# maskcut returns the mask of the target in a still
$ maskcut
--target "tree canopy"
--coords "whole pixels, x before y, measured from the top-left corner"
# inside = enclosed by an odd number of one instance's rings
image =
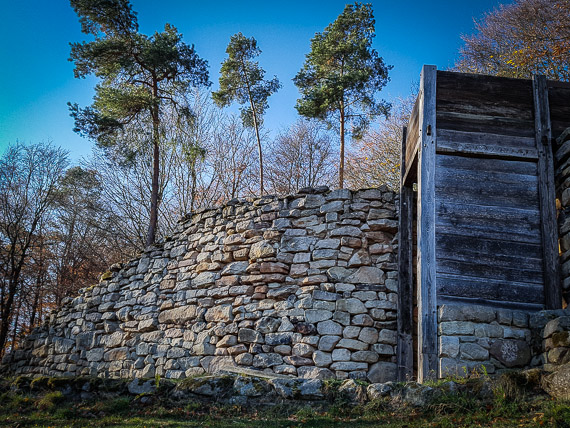
[[[263,196],[264,190],[263,160],[260,132],[264,113],[268,106],[268,98],[281,87],[277,76],[270,80],[264,80],[265,72],[254,59],[262,53],[258,47],[255,38],[247,38],[241,32],[232,36],[226,50],[228,57],[222,64],[219,81],[220,89],[212,94],[214,100],[218,106],[226,106],[235,101],[243,106],[241,110],[241,115],[244,126],[254,127],[258,144],[260,192]]]
[[[343,188],[345,124],[352,124],[352,136],[359,137],[369,124],[372,117],[388,113],[389,106],[386,102],[377,100],[374,95],[383,88],[389,80],[388,75],[391,66],[387,66],[372,45],[375,34],[375,22],[371,4],[355,3],[347,6],[334,22],[328,25],[322,33],[317,33],[311,41],[311,50],[306,56],[306,60],[303,67],[295,77],[294,82],[300,90],[302,96],[297,102],[296,108],[300,115],[325,121],[331,125],[339,124],[340,142],[339,187]]]
[[[182,41],[182,36],[173,25],[166,24],[163,31],[149,36],[139,33],[136,14],[127,0],[71,0],[71,4],[78,15],[84,33],[94,36],[95,40],[90,42],[72,43],[70,60],[75,64],[75,77],[82,78],[93,73],[102,80],[96,85],[94,101],[91,106],[81,109],[75,104],[70,104],[71,113],[75,120],[75,131],[96,141],[100,146],[125,150],[123,135],[126,127],[142,128],[147,136],[146,143],[153,147],[153,175],[150,198],[151,214],[147,237],[147,246],[155,241],[159,198],[159,169],[160,147],[164,132],[161,126],[166,105],[172,108],[168,111],[175,111],[179,119],[188,121],[192,119],[191,111],[184,102],[184,94],[192,86],[209,84],[206,61],[199,57],[193,48]]]
[[[455,66],[456,71],[496,75],[507,77],[529,78],[534,74],[542,74],[553,80],[570,81],[570,3],[566,0],[517,0],[511,4],[503,5],[484,16],[480,22],[476,22],[476,33],[463,37],[465,44],[460,51],[460,57]]]

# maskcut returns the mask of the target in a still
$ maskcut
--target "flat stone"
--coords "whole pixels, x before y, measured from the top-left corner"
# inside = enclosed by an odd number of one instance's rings
[[[362,328],[358,337],[358,341],[359,340],[365,343],[372,344],[377,342],[379,337],[378,331],[374,328],[370,327],[366,327]]]
[[[236,261],[238,262],[234,262],[230,263],[224,267],[221,271],[221,275],[223,276],[236,275],[241,275],[246,273],[246,270],[249,265],[249,261]]]
[[[348,283],[361,284],[384,284],[385,275],[384,271],[378,268],[374,267],[366,266],[362,266],[354,273],[344,280]]]
[[[215,306],[207,310],[205,314],[205,320],[208,322],[232,322],[233,318],[232,310],[233,308],[231,304],[224,304],[226,305]]]
[[[335,378],[334,373],[330,370],[326,368],[309,366],[304,366],[297,369],[298,377],[306,379],[331,379]]]
[[[270,386],[267,381],[258,378],[239,376],[235,380],[233,386],[234,391],[239,395],[249,397],[258,397],[267,394],[270,390]]]
[[[342,338],[344,339],[339,340],[341,341],[336,345],[341,348],[345,348],[353,350],[363,350],[367,349],[368,345],[368,344],[365,343],[358,340]]]
[[[305,311],[305,321],[309,323],[317,323],[323,321],[328,320],[332,318],[333,314],[331,311],[320,309],[309,309]]]
[[[86,358],[88,362],[98,362],[102,360],[105,352],[105,348],[95,348],[97,349],[92,349],[86,352]]]
[[[330,237],[340,236],[357,237],[361,237],[362,235],[362,231],[358,228],[354,226],[344,226],[336,229],[333,229],[330,233]]]
[[[252,366],[259,368],[266,368],[278,365],[283,363],[283,357],[276,353],[261,353],[254,356]]]
[[[214,285],[216,281],[219,277],[219,273],[213,272],[211,272],[207,271],[209,272],[203,272],[197,275],[192,281],[193,285],[198,288],[201,288],[209,286]]]
[[[193,305],[188,305],[160,312],[158,319],[159,324],[183,324],[195,318],[196,314],[197,306]]]
[[[310,237],[304,236],[300,237],[292,236],[288,236],[284,235],[281,240],[281,250],[289,252],[298,252],[309,251],[312,245],[315,243],[316,239],[315,237]]]
[[[367,386],[367,393],[368,399],[372,401],[385,397],[389,396],[393,389],[393,385],[390,381],[386,383],[373,383]]]
[[[255,330],[263,334],[276,332],[281,324],[281,320],[273,317],[261,317],[255,324]]]
[[[345,361],[339,361],[331,364],[330,369],[332,370],[345,371],[368,370],[368,364],[366,363],[361,362]]]
[[[550,337],[557,332],[566,331],[570,330],[570,316],[563,317],[559,317],[548,322],[545,327],[543,334],[543,338],[546,339]]]
[[[439,341],[439,357],[445,357],[454,358],[459,355],[459,338],[454,336],[440,336]]]
[[[489,351],[479,345],[475,343],[464,343],[460,345],[460,356],[462,359],[478,361],[486,361],[489,357]]]
[[[290,345],[292,341],[292,337],[293,333],[289,332],[282,332],[280,333],[267,333],[265,336],[265,343],[272,346],[279,345]]]
[[[342,348],[337,348],[332,351],[332,356],[331,354],[332,361],[350,361],[351,357],[351,353],[348,349]]]
[[[338,249],[340,246],[340,239],[336,238],[338,239],[321,239],[317,241],[315,245],[315,249]]]
[[[327,273],[328,278],[332,281],[336,281],[340,282],[343,281],[353,273],[353,271],[345,268],[336,266],[337,267],[332,267],[328,269],[326,273]]]
[[[324,352],[332,351],[338,343],[339,342],[341,338],[338,336],[324,335],[326,336],[321,336],[318,343],[318,349],[321,351],[326,351]]]
[[[379,358],[379,356],[376,352],[370,351],[358,351],[351,354],[351,360],[360,362],[373,363],[377,362]]]
[[[316,350],[312,355],[312,359],[316,367],[325,367],[329,366],[332,362],[332,355],[329,353],[324,352]]]
[[[526,341],[519,340],[498,339],[493,343],[490,349],[490,354],[507,367],[511,368],[514,367],[524,367],[530,362],[531,354],[530,348]]]
[[[272,244],[268,241],[261,241],[254,243],[251,247],[249,254],[249,258],[252,260],[256,260],[260,258],[273,257],[276,253],[276,251]]]
[[[488,307],[476,305],[468,305],[464,306],[454,305],[441,305],[439,309],[438,316],[440,322],[451,321],[470,321],[482,323],[490,323],[496,319],[496,310]]]
[[[343,331],[343,327],[339,324],[331,320],[328,320],[317,323],[317,330],[320,335],[341,335]]]
[[[364,304],[364,303],[359,300],[355,298],[350,298],[346,299],[338,299],[336,306],[336,310],[339,311],[347,312],[351,314],[358,314],[367,313],[367,309]]]
[[[248,328],[240,328],[238,334],[238,342],[247,343],[264,343],[264,338],[260,333],[255,330]]]
[[[395,363],[387,362],[378,362],[370,366],[367,375],[368,380],[373,383],[384,383],[397,380],[397,366]]]

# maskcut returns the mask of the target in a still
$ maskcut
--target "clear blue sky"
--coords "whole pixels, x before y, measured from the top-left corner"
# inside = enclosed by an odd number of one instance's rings
[[[15,140],[26,142],[50,141],[67,149],[75,161],[91,152],[91,143],[72,132],[73,122],[69,116],[66,102],[73,101],[84,107],[91,103],[95,78],[73,79],[73,64],[69,62],[69,42],[91,39],[81,33],[78,19],[66,0],[0,0],[2,15],[0,23],[0,153]],[[296,121],[295,103],[298,93],[291,80],[301,67],[315,32],[320,32],[342,12],[346,1],[332,0],[243,1],[147,0],[130,0],[138,16],[141,32],[148,34],[162,29],[166,22],[173,24],[183,33],[185,42],[195,45],[198,54],[209,62],[211,82],[216,90],[220,64],[225,57],[225,49],[231,35],[239,31],[256,39],[263,52],[259,60],[269,76],[277,75],[284,87],[269,99],[270,105],[265,122],[272,134]],[[478,19],[502,2],[510,4],[511,0],[410,0],[406,1],[373,1],[377,34],[374,45],[387,64],[393,65],[390,82],[379,96],[387,100],[408,95],[412,84],[417,82],[422,64],[435,64],[441,69],[452,66],[462,43],[460,35],[473,32],[473,18]]]

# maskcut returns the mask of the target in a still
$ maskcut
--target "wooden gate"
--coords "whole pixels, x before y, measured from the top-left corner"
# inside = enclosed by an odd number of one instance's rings
[[[438,71],[434,66],[423,66],[419,95],[403,139],[401,170],[398,348],[399,375],[402,380],[415,374],[420,381],[430,375],[437,375],[437,307],[445,303],[472,304],[532,310],[561,307],[559,278],[558,251],[551,127],[554,123],[554,137],[570,123],[564,97],[570,94],[567,85],[548,81],[542,76],[527,80]],[[555,95],[549,104],[549,89]]]

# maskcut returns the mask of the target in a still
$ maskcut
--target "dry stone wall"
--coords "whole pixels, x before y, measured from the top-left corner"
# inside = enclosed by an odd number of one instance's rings
[[[172,378],[176,379],[231,366],[304,377],[368,378],[372,382],[395,380],[396,311],[397,291],[396,195],[385,188],[354,191],[319,188],[282,199],[269,197],[253,200],[233,200],[225,206],[201,211],[181,221],[174,235],[123,266],[113,266],[97,285],[84,290],[50,317],[49,322],[29,336],[23,348],[5,357],[6,367],[16,374],[62,376],[89,375],[104,377]]]
[[[479,372],[483,371],[490,374],[518,368],[540,367],[549,370],[556,364],[563,364],[570,361],[570,339],[570,309],[547,310],[532,312],[482,306],[448,305],[441,305],[438,309],[439,376],[456,375],[466,375],[475,371]]]

